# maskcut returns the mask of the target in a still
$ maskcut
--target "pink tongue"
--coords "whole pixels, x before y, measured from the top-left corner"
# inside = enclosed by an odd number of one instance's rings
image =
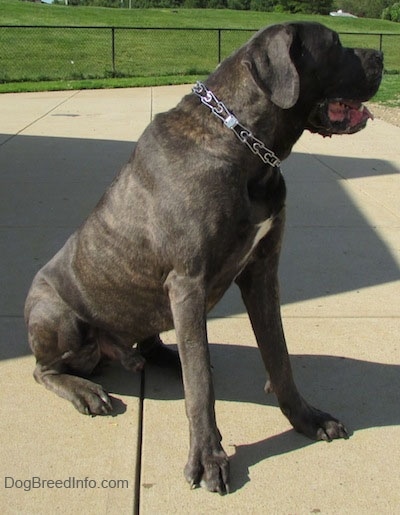
[[[343,122],[347,118],[349,119],[349,123],[351,127],[355,126],[361,123],[369,118],[373,119],[372,113],[364,105],[361,111],[358,104],[349,102],[345,105],[339,102],[333,102],[329,104],[329,117],[332,122]]]
[[[373,119],[373,116],[368,109],[364,106],[363,105],[363,109],[361,111],[353,108],[349,111],[350,124],[352,127],[357,125],[369,119],[369,118]]]

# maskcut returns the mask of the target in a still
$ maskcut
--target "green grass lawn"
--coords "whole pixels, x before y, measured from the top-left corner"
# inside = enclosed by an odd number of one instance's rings
[[[381,20],[340,18],[325,16],[310,16],[225,10],[155,9],[115,9],[55,6],[10,0],[0,0],[0,25],[26,25],[57,26],[70,25],[81,29],[50,28],[18,30],[12,27],[0,28],[0,92],[41,90],[48,89],[72,89],[188,83],[211,72],[218,62],[218,31],[160,30],[148,30],[144,31],[122,30],[121,27],[200,29],[220,28],[231,29],[250,29],[246,31],[232,31],[226,30],[221,33],[221,55],[222,59],[247,40],[255,30],[269,24],[298,19],[318,21],[341,33],[354,32],[358,35],[340,35],[344,45],[379,48],[379,36],[362,34],[367,32],[397,35],[383,37],[383,50],[385,54],[385,69],[391,73],[385,78],[382,88],[382,102],[398,102],[400,87],[400,76],[392,73],[400,71],[400,24]],[[82,26],[119,27],[115,31],[115,58],[113,64],[111,50],[111,29],[90,30]]]
[[[154,27],[241,28],[256,29],[268,24],[281,22],[290,19],[298,19],[319,21],[339,32],[349,31],[353,32],[395,32],[400,34],[400,25],[395,23],[383,20],[359,19],[324,16],[302,15],[294,15],[248,11],[193,9],[112,9],[88,7],[69,7],[54,5],[34,4],[17,0],[0,0],[0,24],[49,25],[91,25],[102,26],[106,25],[125,26]]]
[[[400,74],[394,75],[385,75],[381,84],[380,89],[372,101],[383,104],[389,107],[400,107]]]

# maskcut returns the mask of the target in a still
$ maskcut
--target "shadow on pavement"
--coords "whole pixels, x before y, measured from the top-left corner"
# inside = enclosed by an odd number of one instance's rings
[[[131,142],[29,136],[15,136],[0,147],[1,165],[0,186],[0,272],[1,282],[0,313],[0,356],[7,359],[28,353],[21,316],[25,297],[35,272],[54,255],[74,229],[85,219],[120,168],[128,159],[133,147]],[[395,281],[399,276],[398,266],[385,242],[343,189],[340,180],[333,180],[331,170],[327,181],[330,156],[312,156],[312,166],[321,171],[322,180],[310,191],[309,182],[298,182],[309,173],[310,155],[296,153],[291,156],[290,167],[297,172],[286,175],[289,190],[288,205],[288,225],[280,269],[283,304],[349,291]],[[353,175],[361,176],[364,169],[366,176],[395,174],[399,172],[389,161],[332,157],[337,168],[353,171]],[[228,296],[217,316],[230,316],[244,312],[242,304]],[[358,232],[360,239],[354,237],[354,231]]]
[[[303,396],[313,405],[332,414],[345,424],[350,434],[365,429],[400,425],[400,413],[398,409],[398,393],[400,389],[400,366],[378,363],[327,355],[297,355],[290,356],[297,385]],[[274,394],[266,395],[263,390],[265,375],[257,348],[228,344],[210,344],[218,416],[218,401],[257,404],[279,408]],[[231,465],[235,470],[231,487],[233,491],[242,487],[248,480],[248,471],[251,466],[270,457],[294,451],[315,443],[304,436],[295,432],[288,422],[288,430],[276,435],[268,424],[268,413],[265,417],[265,439],[256,442],[225,448],[231,456]],[[145,372],[145,398],[162,402],[174,401],[183,399],[183,386],[177,372],[148,365]],[[109,391],[116,402],[117,416],[125,411],[122,407],[117,395],[135,395],[130,374],[117,366],[113,366],[94,379]],[[251,420],[239,419],[238,424],[252,424]],[[186,424],[183,414],[185,408],[182,403],[182,421]],[[239,416],[240,410],[233,408]],[[260,426],[260,419],[255,422]]]
[[[0,359],[10,359],[29,354],[22,314],[25,296],[36,271],[55,254],[69,235],[91,211],[118,170],[129,158],[133,144],[128,142],[39,137],[15,136],[0,147],[1,172],[0,177],[0,266],[1,287],[0,310]],[[346,157],[313,156],[312,165],[321,170],[321,182],[301,181],[303,174],[309,173],[310,156],[294,153],[289,166],[297,172],[286,175],[288,186],[288,224],[280,271],[284,304],[396,281],[399,276],[398,266],[385,242],[344,190],[340,178],[327,170],[332,165],[346,170],[352,176],[388,175],[399,172],[390,162]],[[302,394],[314,405],[332,413],[346,423],[350,431],[400,424],[397,393],[400,389],[400,366],[322,355],[293,355],[292,361],[297,383]],[[217,400],[244,403],[254,403],[278,408],[274,395],[265,396],[263,389],[265,377],[257,348],[239,346],[231,342],[226,344],[210,344]],[[289,429],[281,434],[270,434],[266,415],[264,440],[235,447],[231,466],[235,468],[233,490],[238,489],[248,481],[248,470],[254,464],[271,456],[285,453],[309,445],[311,441]],[[177,374],[164,370],[149,367],[145,373],[145,398],[166,401],[183,399],[182,383]],[[133,381],[129,373],[117,366],[112,366],[94,379],[111,392],[115,400],[115,417],[125,413],[126,407],[118,395],[137,396],[137,380]],[[218,316],[231,316],[243,312],[243,305],[228,293]]]

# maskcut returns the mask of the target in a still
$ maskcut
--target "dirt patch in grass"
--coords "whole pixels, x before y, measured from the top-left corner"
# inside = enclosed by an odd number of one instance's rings
[[[397,126],[400,127],[400,107],[388,107],[381,104],[370,103],[368,106],[369,108],[376,118],[380,119]]]

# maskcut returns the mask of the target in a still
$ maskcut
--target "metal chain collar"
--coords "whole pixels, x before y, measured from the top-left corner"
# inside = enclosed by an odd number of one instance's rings
[[[273,152],[266,147],[259,139],[255,138],[251,132],[239,122],[237,118],[227,109],[223,102],[219,101],[216,97],[203,83],[198,81],[192,89],[193,93],[198,96],[203,104],[210,108],[211,112],[223,122],[225,126],[232,130],[241,142],[247,145],[251,151],[261,159],[265,163],[278,168],[282,163]]]

